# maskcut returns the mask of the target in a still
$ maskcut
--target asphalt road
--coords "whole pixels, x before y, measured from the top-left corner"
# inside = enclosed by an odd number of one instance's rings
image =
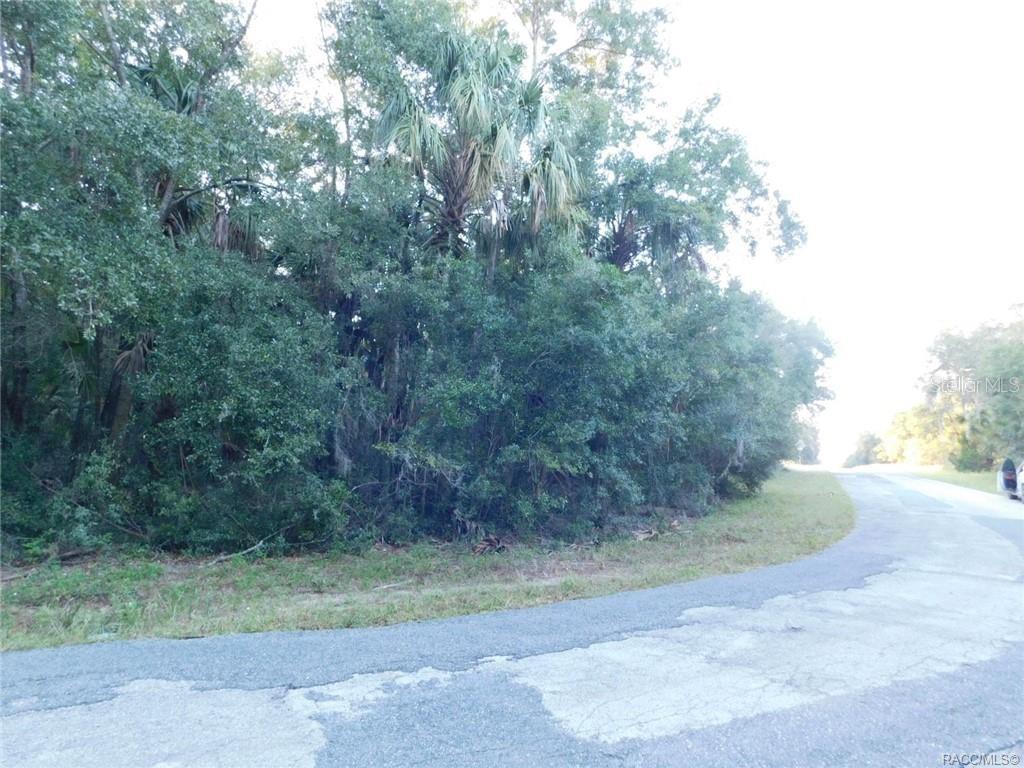
[[[196,640],[118,642],[2,655],[2,766],[141,768],[372,766],[919,766],[1020,764],[1024,741],[1024,504],[932,481],[889,475],[841,476],[859,511],[858,526],[848,538],[818,556],[744,574],[537,608],[375,629],[230,636]]]

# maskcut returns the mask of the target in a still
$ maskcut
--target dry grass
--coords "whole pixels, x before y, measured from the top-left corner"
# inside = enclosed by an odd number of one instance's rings
[[[471,544],[424,543],[405,548],[380,548],[358,555],[332,555],[230,560],[205,569],[196,561],[177,559],[102,559],[77,565],[43,567],[31,572],[8,572],[0,615],[0,634],[3,649],[19,649],[120,638],[205,636],[219,633],[368,626],[527,606],[746,570],[811,554],[838,540],[853,527],[853,505],[831,474],[821,472],[781,471],[753,498],[727,504],[706,518],[652,521],[646,538],[626,537],[591,545],[518,544],[505,551],[474,555]]]

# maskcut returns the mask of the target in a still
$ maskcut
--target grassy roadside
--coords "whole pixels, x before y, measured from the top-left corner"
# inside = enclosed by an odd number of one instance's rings
[[[100,560],[84,564],[8,573],[2,591],[0,638],[4,651],[119,638],[203,636],[222,633],[380,625],[546,603],[747,570],[813,553],[840,539],[853,527],[853,504],[832,475],[824,472],[782,471],[769,481],[759,496],[729,504],[706,518],[678,520],[650,539],[623,538],[592,546],[517,545],[504,552],[474,555],[467,544],[422,544],[400,549],[372,550],[362,555],[329,555],[249,560],[234,558],[208,568],[190,560]]]
[[[915,473],[918,477],[940,481],[995,494],[995,471],[964,472],[948,469],[939,469],[935,471]]]

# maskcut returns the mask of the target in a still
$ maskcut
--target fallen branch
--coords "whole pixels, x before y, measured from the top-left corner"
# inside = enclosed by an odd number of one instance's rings
[[[88,555],[94,554],[95,550],[83,549],[79,549],[51,555],[48,561],[50,564],[55,560],[61,563],[65,561]],[[5,583],[27,577],[39,571],[42,566],[35,566],[16,573],[0,577],[0,583]]]
[[[504,552],[507,548],[506,544],[499,537],[492,535],[485,536],[474,546],[472,551],[474,555],[482,555],[489,552]]]
[[[378,591],[385,590],[401,586],[412,583],[415,579],[409,579],[394,583],[381,585],[373,588],[373,591]]]
[[[206,568],[236,557],[242,557],[259,549],[269,540],[279,535],[289,528],[293,527],[294,523],[292,523],[267,536],[248,548],[239,552],[219,556],[208,562],[197,567],[200,568]]]
[[[5,583],[27,577],[39,571],[39,567],[35,568],[31,568],[25,571],[5,576],[0,579],[0,583]]]

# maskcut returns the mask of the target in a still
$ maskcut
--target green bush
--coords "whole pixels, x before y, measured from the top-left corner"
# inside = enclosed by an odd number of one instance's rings
[[[587,37],[613,38],[635,66],[595,70],[570,56],[532,79],[525,48],[502,22],[480,28],[447,0],[330,0],[323,9],[333,76],[360,92],[339,113],[321,105],[297,107],[289,94],[301,71],[285,59],[253,60],[243,45],[226,51],[224,42],[244,39],[244,20],[231,2],[196,0],[183,15],[178,4],[143,0],[132,4],[20,3],[5,9],[4,39],[11,71],[0,85],[3,183],[0,213],[4,557],[125,544],[197,552],[364,546],[370,541],[511,531],[573,537],[587,534],[644,505],[704,513],[723,495],[753,492],[795,444],[797,411],[807,412],[825,395],[816,378],[829,347],[815,327],[787,321],[757,296],[713,280],[712,255],[736,241],[782,254],[800,244],[804,233],[783,199],[769,188],[740,137],[714,125],[715,100],[652,126],[646,118],[647,71],[665,59],[661,11],[585,2],[570,19],[552,4],[541,27],[576,24]],[[120,52],[123,68],[97,51]],[[1000,417],[993,440],[1011,430]],[[1013,416],[1009,400],[991,404]]]

